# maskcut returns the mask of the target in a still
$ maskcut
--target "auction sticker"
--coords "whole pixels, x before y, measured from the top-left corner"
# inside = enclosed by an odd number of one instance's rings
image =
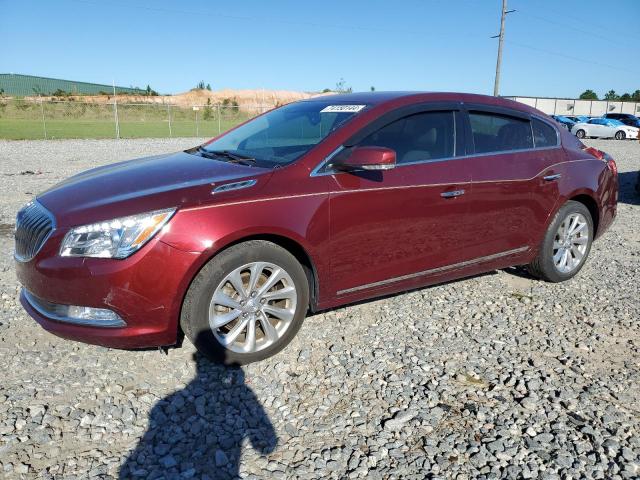
[[[344,112],[353,113],[361,111],[367,105],[329,105],[321,110],[320,113],[327,113],[331,112],[335,113]]]

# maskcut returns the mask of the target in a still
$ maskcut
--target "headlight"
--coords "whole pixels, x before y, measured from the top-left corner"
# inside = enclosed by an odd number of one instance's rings
[[[80,257],[116,258],[121,259],[127,257],[139,249],[157,233],[168,221],[175,212],[174,208],[140,214],[73,228],[65,236],[60,251],[60,256]]]

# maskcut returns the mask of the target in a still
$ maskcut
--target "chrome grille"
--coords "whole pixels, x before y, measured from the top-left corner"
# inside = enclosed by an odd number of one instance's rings
[[[18,212],[16,220],[15,245],[15,258],[22,262],[26,262],[32,259],[37,254],[44,244],[55,227],[54,219],[50,212],[37,202],[35,201],[28,204]]]

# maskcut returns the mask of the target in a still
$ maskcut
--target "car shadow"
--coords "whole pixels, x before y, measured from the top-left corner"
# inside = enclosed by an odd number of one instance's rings
[[[636,189],[636,184],[637,186],[639,171],[632,171],[630,172],[619,172],[618,176],[619,182],[619,196],[618,201],[621,203],[625,203],[633,205],[640,205],[640,193]]]
[[[238,366],[226,366],[212,362],[197,352],[192,358],[196,363],[196,376],[186,387],[171,394],[157,402],[150,412],[148,429],[123,464],[119,473],[119,479],[158,479],[165,478],[232,479],[239,478],[240,463],[243,444],[247,440],[259,454],[265,455],[274,451],[278,438],[269,417],[252,390],[246,383],[243,369]]]

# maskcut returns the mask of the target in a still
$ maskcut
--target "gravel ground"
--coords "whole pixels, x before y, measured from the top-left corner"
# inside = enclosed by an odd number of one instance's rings
[[[609,232],[596,243],[580,276],[564,284],[544,284],[517,272],[502,271],[310,316],[292,344],[278,356],[240,369],[224,369],[196,356],[190,343],[165,355],[155,351],[118,351],[61,340],[39,329],[19,307],[12,258],[11,230],[16,209],[36,193],[66,176],[91,166],[136,156],[180,149],[198,142],[193,139],[166,140],[1,142],[0,241],[0,478],[235,478],[461,478],[640,478],[640,290],[640,198],[633,193],[631,173],[640,169],[638,142],[588,141],[617,158],[622,185],[618,219]]]

